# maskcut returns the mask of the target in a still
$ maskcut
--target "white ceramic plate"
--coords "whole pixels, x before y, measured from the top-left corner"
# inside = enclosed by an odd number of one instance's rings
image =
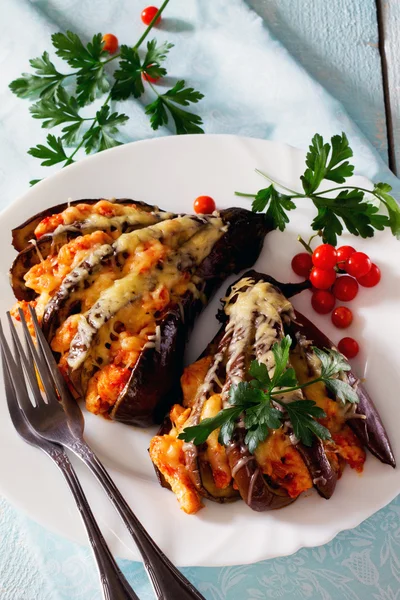
[[[301,547],[325,544],[341,530],[354,527],[392,500],[400,491],[400,469],[393,470],[369,455],[363,475],[359,476],[347,468],[331,500],[325,501],[313,492],[283,510],[266,513],[252,512],[242,501],[224,506],[208,502],[206,507],[195,516],[187,516],[180,510],[174,495],[158,485],[147,451],[149,441],[156,429],[140,430],[85,414],[87,440],[99,455],[134,511],[163,550],[178,565],[215,566],[248,563],[292,553]],[[304,170],[304,153],[285,145],[260,140],[228,136],[203,135],[162,138],[130,144],[102,153],[71,166],[37,185],[3,212],[0,218],[2,249],[0,258],[1,284],[0,310],[2,315],[14,302],[8,285],[7,272],[15,253],[11,246],[11,229],[39,210],[72,199],[95,197],[133,197],[178,212],[191,212],[194,198],[202,194],[212,195],[220,208],[238,205],[249,207],[249,201],[234,196],[234,190],[252,192],[267,184],[254,170],[256,166],[293,188],[299,188],[299,176]],[[344,235],[342,242],[355,244],[358,249],[367,251],[382,270],[382,281],[376,289],[362,289],[353,304],[355,323],[345,332],[359,340],[362,351],[354,363],[359,376],[364,377],[371,395],[375,400],[392,442],[395,455],[400,458],[399,428],[400,412],[398,375],[400,368],[400,322],[398,304],[400,297],[400,276],[399,243],[386,231],[367,241]],[[61,476],[48,458],[21,441],[12,427],[3,397],[0,407],[0,490],[37,521],[69,538],[86,544],[87,540],[72,498]],[[308,237],[314,211],[309,201],[301,200],[302,208],[291,214],[291,221],[285,233],[275,232],[268,235],[256,268],[284,281],[297,280],[290,267],[291,257],[301,249],[296,239],[298,234]],[[83,465],[77,463],[77,471],[113,551],[121,557],[140,559],[134,545],[110,503]],[[196,323],[187,352],[187,361],[194,360],[217,330],[215,314],[228,280]],[[342,334],[331,325],[329,317],[317,316],[310,307],[310,293],[305,291],[293,303],[337,342]]]

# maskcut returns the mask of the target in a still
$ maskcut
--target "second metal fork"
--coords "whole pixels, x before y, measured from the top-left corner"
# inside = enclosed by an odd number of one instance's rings
[[[100,461],[83,438],[84,423],[82,414],[77,402],[73,399],[38,323],[35,311],[30,307],[31,315],[37,341],[37,346],[33,343],[23,312],[19,312],[29,352],[25,353],[9,313],[8,314],[12,334],[29,380],[36,379],[36,366],[48,400],[48,405],[41,401],[33,412],[31,423],[36,432],[46,439],[60,444],[73,452],[89,467],[100,483],[131,534],[144,560],[144,565],[158,600],[206,600],[170,561],[155,543],[132,511]]]
[[[0,322],[1,354],[6,397],[10,417],[17,432],[22,439],[29,444],[43,451],[55,463],[65,479],[73,495],[87,532],[98,568],[104,600],[139,600],[117,565],[104,539],[82,489],[73,467],[62,446],[44,439],[31,428],[28,419],[35,409],[31,402],[24,379],[20,372],[4,337]],[[36,381],[31,392],[36,402],[40,401],[40,391]]]

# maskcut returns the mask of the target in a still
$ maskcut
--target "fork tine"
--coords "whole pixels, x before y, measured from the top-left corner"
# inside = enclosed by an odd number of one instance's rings
[[[42,397],[35,372],[35,366],[33,361],[33,357],[28,346],[24,349],[17,333],[15,325],[11,316],[10,312],[7,312],[7,316],[14,346],[14,354],[20,357],[22,361],[25,373],[35,400],[36,406],[42,401]]]
[[[29,397],[24,378],[21,375],[11,351],[4,335],[2,325],[0,319],[0,344],[5,363],[7,367],[6,372],[8,373],[14,393],[17,397],[20,405],[33,408]]]
[[[70,397],[70,392],[62,375],[47,341],[44,336],[38,322],[36,312],[33,307],[29,306],[29,308],[36,335],[38,341],[42,356],[44,356],[51,374],[52,378],[55,382],[57,390],[63,401],[68,402]]]
[[[42,383],[45,391],[48,403],[54,402],[58,402],[50,371],[46,362],[39,354],[36,349],[27,325],[25,317],[21,309],[18,309],[24,333],[25,339],[35,363]],[[41,397],[41,400],[45,401]]]

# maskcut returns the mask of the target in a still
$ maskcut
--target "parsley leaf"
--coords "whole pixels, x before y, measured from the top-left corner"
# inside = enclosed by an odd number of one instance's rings
[[[53,44],[56,49],[56,54],[65,60],[71,66],[79,69],[77,76],[77,84],[76,88],[78,105],[83,106],[91,102],[101,93],[108,91],[109,87],[108,81],[104,72],[104,66],[101,58],[108,53],[103,49],[102,34],[99,33],[93,36],[92,41],[85,46],[77,34],[67,30],[66,34],[60,33],[56,33],[52,35],[52,40]]]
[[[341,372],[351,371],[351,368],[349,364],[342,354],[332,349],[327,349],[323,351],[316,347],[312,347],[313,351],[321,362],[321,379],[329,390],[332,391],[337,398],[344,403],[347,402],[358,403],[359,399],[353,387],[348,383],[333,377]]]
[[[306,157],[306,161],[307,169],[301,179],[304,191],[307,195],[311,194],[317,190],[323,179],[331,180],[337,183],[344,183],[346,178],[353,174],[354,168],[346,159],[352,157],[353,153],[348,143],[346,135],[342,132],[342,136],[336,135],[331,138],[331,144],[325,143],[321,135],[315,134],[313,138]]]
[[[354,403],[358,403],[359,399],[355,390],[348,383],[343,381],[339,379],[330,378],[323,380],[326,387],[344,404],[347,402]]]
[[[244,420],[244,422],[246,429],[262,424],[267,426],[272,429],[276,429],[280,427],[281,423],[282,413],[271,405],[268,398],[266,396],[263,403],[247,408]]]
[[[329,378],[341,371],[348,371],[352,369],[349,364],[342,354],[333,349],[328,349],[322,350],[318,348],[313,346],[312,349],[315,354],[320,361],[321,365],[321,378]]]
[[[68,95],[64,88],[60,87],[57,91],[53,98],[43,99],[34,104],[30,107],[30,111],[33,117],[37,119],[43,119],[42,128],[50,128],[68,122],[80,122],[83,120],[79,113],[79,108],[76,99],[72,96]]]
[[[141,77],[142,69],[140,58],[137,49],[122,45],[120,49],[121,59],[118,69],[114,72],[115,82],[111,91],[111,97],[116,100],[124,100],[128,98],[132,95],[136,98],[138,98],[143,94],[144,90],[143,82]]]
[[[396,200],[388,193],[393,189],[389,184],[381,183],[377,183],[375,186],[373,191],[378,198],[384,203],[387,209],[389,217],[389,225],[391,229],[393,235],[400,239],[400,207]]]
[[[271,379],[269,375],[267,367],[264,363],[260,363],[254,360],[250,363],[249,373],[254,379],[250,382],[254,387],[258,387],[262,389],[267,388],[271,386]]]
[[[267,425],[261,423],[247,430],[244,441],[248,448],[250,453],[253,455],[259,444],[264,441],[268,437],[269,429]]]
[[[253,387],[249,382],[242,381],[244,382],[240,382],[236,385],[231,386],[229,393],[229,397],[228,402],[232,405],[245,407],[247,403],[248,404],[256,404],[262,401],[263,395],[262,390]]]
[[[39,144],[35,147],[29,149],[27,153],[36,158],[42,159],[42,166],[51,166],[61,162],[66,162],[67,165],[73,162],[65,153],[62,141],[60,137],[56,138],[54,135],[50,134],[47,137],[47,142],[48,146],[41,144]]]
[[[29,60],[31,67],[35,69],[35,74],[23,73],[21,77],[11,82],[9,85],[10,90],[20,98],[25,98],[39,96],[42,98],[51,98],[60,86],[66,75],[61,74],[50,60],[48,52],[44,52],[42,56]]]
[[[323,410],[316,405],[312,400],[299,400],[285,404],[285,408],[292,425],[295,436],[306,446],[311,446],[313,441],[313,434],[314,434],[321,439],[329,439],[331,436],[329,430],[316,421],[313,417],[317,418],[321,418],[326,416]]]
[[[79,105],[83,106],[95,100],[101,93],[108,92],[110,85],[105,73],[103,67],[100,63],[97,68],[86,70],[82,70],[77,77],[77,100]]]
[[[52,41],[53,45],[56,49],[56,54],[63,59],[72,67],[80,69],[90,69],[94,67],[98,67],[100,62],[101,57],[106,56],[107,52],[103,49],[102,34],[98,32],[85,47],[78,35],[68,30],[65,34],[60,32],[52,34]]]
[[[153,39],[147,43],[147,51],[142,64],[142,71],[151,77],[156,79],[165,76],[167,72],[165,68],[160,65],[164,62],[170,49],[174,46],[172,44],[165,42],[157,46],[157,40]]]
[[[282,231],[286,228],[286,224],[289,222],[289,218],[286,212],[296,208],[296,206],[289,196],[279,193],[272,184],[267,188],[263,189],[258,192],[253,202],[252,207],[253,212],[263,212],[268,204],[267,215],[274,225],[274,227]]]
[[[272,378],[271,387],[272,388],[279,386],[281,377],[285,370],[289,359],[289,354],[292,341],[289,335],[287,335],[279,342],[274,343],[272,347],[272,351],[275,361],[274,373]]]
[[[53,98],[41,100],[30,107],[30,111],[35,119],[43,119],[42,128],[51,128],[66,123],[71,123],[62,128],[63,135],[62,136],[63,141],[69,146],[75,144],[80,133],[84,120],[79,114],[79,109],[77,101],[73,96],[69,96],[63,87],[60,87]]]
[[[174,122],[177,134],[204,133],[201,127],[202,121],[201,117],[180,108],[179,106],[187,106],[191,103],[196,103],[204,97],[202,93],[195,91],[192,87],[185,88],[185,80],[179,80],[175,86],[163,94],[159,94],[155,101],[149,104],[146,108],[146,114],[150,115],[150,119],[151,125],[154,130],[158,129],[161,125],[168,125],[170,115]]]
[[[325,241],[333,245],[337,243],[337,235],[341,235],[343,228],[339,218],[344,222],[349,232],[355,235],[365,238],[374,236],[374,229],[383,230],[385,226],[389,226],[389,221],[388,217],[378,214],[380,208],[364,200],[364,192],[357,189],[351,190],[344,190],[339,193],[336,198],[327,198],[319,196],[313,196],[313,202],[319,211],[312,223],[313,230],[321,230]]]
[[[115,112],[110,114],[110,107],[107,105],[101,108],[96,114],[96,124],[87,131],[84,136],[86,154],[95,151],[99,152],[106,149],[114,147],[122,143],[114,137],[119,131],[119,127],[125,123],[130,118],[126,115]]]
[[[199,425],[184,428],[182,432],[179,434],[178,438],[188,442],[193,441],[194,445],[199,445],[205,442],[210,434],[215,430],[224,425],[223,433],[222,434],[225,440],[226,433],[230,433],[229,439],[221,443],[228,443],[233,431],[235,421],[239,416],[242,410],[241,406],[232,408],[226,408],[222,410],[214,417],[203,419]],[[225,431],[227,427],[226,423],[228,423],[229,432]]]

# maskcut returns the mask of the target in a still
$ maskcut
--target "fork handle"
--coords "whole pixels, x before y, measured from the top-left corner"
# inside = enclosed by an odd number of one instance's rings
[[[64,476],[73,495],[78,509],[86,529],[96,561],[99,573],[103,596],[105,600],[140,600],[120,570],[111,553],[92,512],[74,469],[67,456],[61,448],[57,448],[48,453]]]
[[[155,593],[157,600],[206,600],[171,562],[152,539],[136,516],[132,511],[101,462],[86,443],[82,441],[69,447],[90,469],[96,477],[125,524],[136,544],[144,561],[144,565]]]

